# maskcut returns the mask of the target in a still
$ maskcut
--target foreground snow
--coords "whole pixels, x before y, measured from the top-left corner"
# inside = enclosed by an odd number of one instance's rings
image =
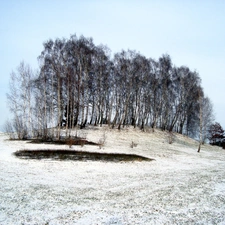
[[[151,162],[133,162],[125,163],[87,162],[38,160],[21,160],[14,157],[11,153],[20,149],[43,149],[48,148],[69,149],[69,146],[63,146],[38,145],[15,141],[7,141],[4,134],[0,134],[0,224],[80,224],[193,224],[225,224],[225,151],[219,148],[204,145],[200,154],[197,153],[197,143],[187,138],[177,135],[173,144],[168,144],[166,133],[157,131],[144,133],[131,128],[123,131],[105,129],[96,129],[92,128],[79,133],[88,139],[97,142],[105,136],[106,141],[102,149],[96,146],[73,147],[74,150],[133,153],[156,159]],[[137,144],[137,147],[130,148],[132,141]]]

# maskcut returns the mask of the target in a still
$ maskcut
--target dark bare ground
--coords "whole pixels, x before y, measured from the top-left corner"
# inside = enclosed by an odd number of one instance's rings
[[[139,161],[151,161],[155,159],[152,159],[137,155],[133,154],[129,154],[109,153],[87,152],[80,151],[64,150],[21,150],[16,152],[15,151],[14,155],[19,158],[26,159],[39,159],[37,160],[44,159],[65,160],[86,161],[99,161],[116,162],[120,162]]]
[[[89,141],[85,139],[79,138],[70,139],[68,138],[69,139],[53,140],[47,140],[37,139],[29,140],[31,141],[27,143],[43,144],[50,144],[63,145],[67,144],[65,145],[99,145],[98,143],[92,142]]]

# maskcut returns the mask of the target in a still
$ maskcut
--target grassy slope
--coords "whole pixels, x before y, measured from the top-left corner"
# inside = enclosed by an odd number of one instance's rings
[[[105,139],[105,143],[101,149],[97,146],[73,146],[72,149],[97,152],[132,153],[156,159],[151,162],[136,162],[122,163],[55,161],[20,160],[12,157],[11,152],[21,149],[49,149],[50,145],[30,144],[15,141],[11,142],[1,140],[0,151],[1,155],[0,162],[0,224],[224,224],[225,218],[225,196],[224,192],[225,184],[225,150],[207,145],[203,147],[201,153],[197,153],[198,142],[180,135],[176,135],[174,144],[168,144],[167,134],[161,131],[149,132],[143,132],[137,129],[127,128],[123,131],[113,130],[107,128],[91,127],[87,129],[79,131],[79,135],[97,143],[101,139]],[[52,149],[62,149],[62,146],[52,145]],[[138,144],[131,149],[131,142]],[[64,149],[69,149],[69,146],[64,146]]]

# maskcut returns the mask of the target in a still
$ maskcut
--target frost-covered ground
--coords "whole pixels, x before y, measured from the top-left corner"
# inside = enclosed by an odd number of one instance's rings
[[[5,135],[0,134],[0,224],[44,224],[56,225],[61,224],[82,224],[86,225],[93,224],[173,224],[225,224],[225,150],[207,145],[202,148],[201,153],[197,153],[197,142],[181,136],[177,135],[173,144],[169,144],[165,133],[159,131],[153,132],[143,132],[130,128],[123,131],[95,128],[78,132],[89,140],[96,141],[106,138],[105,145],[101,149],[97,146],[71,147],[77,149],[85,151],[116,152],[133,153],[156,159],[150,162],[129,162],[123,163],[62,161],[40,160],[24,160],[15,158],[11,153],[20,149],[40,149],[48,148],[69,149],[69,146],[56,146],[31,144],[15,141],[7,141]],[[137,144],[137,147],[130,148],[132,141]]]

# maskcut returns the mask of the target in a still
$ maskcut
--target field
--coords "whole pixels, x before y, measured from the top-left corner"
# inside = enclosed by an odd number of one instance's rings
[[[89,145],[77,146],[41,144],[31,144],[24,141],[9,141],[3,133],[0,134],[0,224],[54,225],[61,224],[107,225],[114,224],[216,224],[225,224],[225,150],[207,145],[202,146],[201,153],[197,153],[198,143],[192,139],[176,134],[173,138],[173,143],[169,145],[169,137],[167,133],[158,130],[154,132],[150,130],[145,132],[130,127],[122,130],[94,127],[78,131],[78,135],[94,142],[101,143],[101,146],[93,146]],[[41,159],[42,160],[16,158],[12,153],[23,149],[45,149],[74,150],[105,153],[118,153],[135,154],[153,159],[153,161],[110,162],[101,161],[81,161]]]

